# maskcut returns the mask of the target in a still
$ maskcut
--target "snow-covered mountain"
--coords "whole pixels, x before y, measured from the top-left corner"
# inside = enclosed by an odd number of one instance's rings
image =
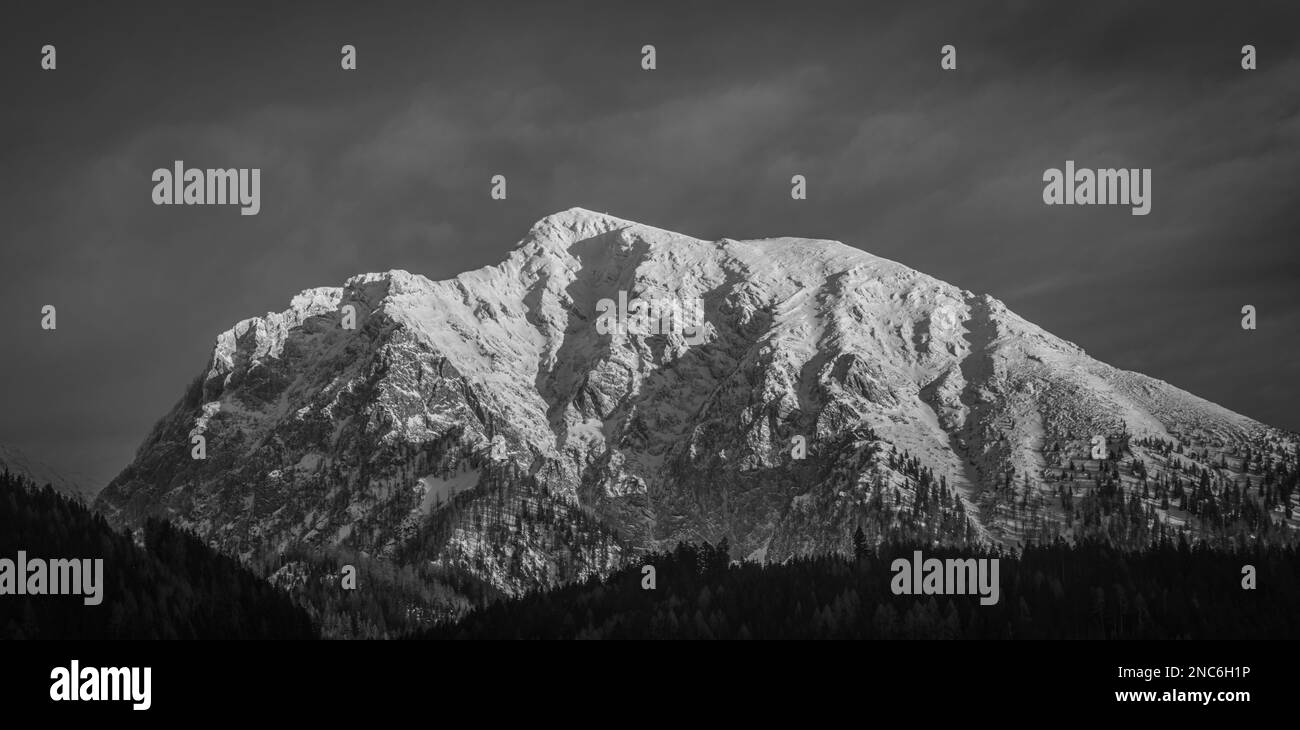
[[[1276,523],[1292,525],[1293,493],[1267,498],[1264,473],[1295,481],[1295,436],[1266,426],[1155,379],[1111,367],[1009,311],[1003,304],[838,242],[792,238],[707,241],[576,208],[539,220],[504,262],[437,282],[401,270],[355,276],[342,285],[302,291],[285,311],[244,320],[218,336],[211,360],[175,408],[156,425],[133,461],[99,496],[98,506],[121,523],[163,513],[237,554],[280,550],[291,544],[344,545],[383,557],[456,566],[508,592],[606,570],[637,549],[727,537],[735,555],[776,560],[807,552],[847,549],[858,526],[875,539],[892,528],[939,539],[1015,541],[1085,528],[1072,501],[1105,478],[1143,505],[1144,519],[1195,527],[1192,514],[1209,492],[1167,501],[1174,483],[1255,490]],[[704,335],[600,333],[598,301],[628,299],[703,301]],[[206,439],[206,460],[190,458],[195,434]],[[348,304],[356,309],[356,329],[344,327]]]

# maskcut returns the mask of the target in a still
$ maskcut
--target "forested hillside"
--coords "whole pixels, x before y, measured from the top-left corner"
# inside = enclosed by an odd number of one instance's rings
[[[1296,615],[1300,607],[1300,557],[1294,547],[1210,547],[1167,538],[1137,551],[1124,552],[1097,541],[1030,546],[1019,556],[993,548],[953,549],[892,542],[873,550],[861,539],[855,556],[831,555],[793,559],[783,564],[731,563],[726,545],[679,545],[674,551],[643,556],[642,564],[655,566],[656,588],[646,590],[640,565],[618,571],[605,580],[593,580],[496,603],[419,635],[423,638],[628,639],[1115,639],[1300,638]],[[987,558],[1000,560],[1000,596],[996,605],[981,605],[976,595],[893,595],[890,566],[895,557],[911,558],[914,550],[922,550],[926,558]],[[1242,588],[1242,565],[1254,566],[1258,582],[1254,591]]]
[[[103,517],[47,486],[39,489],[29,481],[6,471],[0,475],[0,558],[14,560],[20,550],[29,558],[103,559],[103,597],[100,605],[86,606],[81,595],[0,595],[0,638],[11,639],[313,639],[317,634],[306,612],[288,597],[233,559],[215,552],[191,535],[159,520],[148,520],[136,538],[112,529]]]

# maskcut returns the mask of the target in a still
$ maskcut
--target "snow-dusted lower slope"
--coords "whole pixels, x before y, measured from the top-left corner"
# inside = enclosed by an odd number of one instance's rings
[[[1294,438],[1159,381],[1110,367],[1008,311],[1003,304],[838,242],[792,238],[709,242],[577,208],[541,219],[504,262],[439,282],[400,270],[352,277],[341,287],[303,291],[285,312],[245,320],[219,336],[209,365],[98,500],[105,512],[126,523],[160,512],[191,526],[234,553],[278,549],[292,543],[347,545],[399,560],[428,560],[470,571],[507,592],[605,570],[638,548],[727,537],[735,554],[778,560],[797,553],[846,548],[859,525],[876,537],[890,529],[907,529],[940,539],[1021,540],[1032,522],[1059,520],[1058,486],[1065,455],[1101,436],[1126,459],[1151,438],[1205,451],[1202,464],[1247,445],[1294,469]],[[630,298],[703,302],[703,335],[602,333],[596,325],[599,300]],[[206,439],[207,459],[190,458],[195,435]],[[348,307],[356,309],[356,329],[342,327]],[[807,443],[804,459],[793,454],[797,436]]]

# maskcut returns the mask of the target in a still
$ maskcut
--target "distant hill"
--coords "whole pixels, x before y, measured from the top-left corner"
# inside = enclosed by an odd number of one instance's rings
[[[93,500],[101,485],[93,485],[90,479],[83,475],[58,469],[30,456],[21,450],[10,445],[0,444],[0,471],[7,470],[12,473],[22,475],[39,486],[49,485],[59,492],[85,502]]]

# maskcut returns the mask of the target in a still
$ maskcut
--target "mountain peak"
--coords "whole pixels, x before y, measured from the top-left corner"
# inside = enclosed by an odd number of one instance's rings
[[[635,222],[616,217],[604,212],[599,212],[581,207],[573,207],[545,216],[532,227],[565,228],[576,231],[598,228],[609,230],[632,225],[639,225]]]
[[[517,247],[517,251],[531,248],[540,248],[547,251],[558,249],[568,249],[572,244],[619,231],[637,232],[643,237],[661,238],[666,237],[696,240],[692,237],[584,208],[574,207],[545,216],[535,223]]]
[[[1223,456],[1264,449],[1275,459],[1293,459],[1293,443],[1262,425],[1158,381],[1110,367],[1011,312],[1002,304],[840,242],[798,237],[707,241],[582,208],[571,208],[539,219],[505,261],[437,281],[399,270],[353,276],[342,286],[306,290],[283,312],[245,320],[218,338],[209,373],[157,426],[132,463],[98,498],[115,520],[132,523],[162,512],[233,553],[299,544],[336,545],[458,566],[507,593],[567,579],[543,544],[584,556],[581,571],[601,573],[619,560],[619,544],[641,548],[726,536],[742,555],[769,560],[848,547],[859,525],[902,526],[891,504],[917,504],[918,463],[950,490],[932,521],[955,539],[1023,540],[1031,523],[1082,535],[1057,505],[1062,479],[1083,487],[1094,478],[1075,469],[1102,435],[1122,454],[1105,471],[1140,460],[1167,482],[1192,465],[1213,469],[1219,489],[1246,478],[1241,467],[1227,472]],[[1186,509],[1147,495],[1144,507],[1180,526],[1188,519]],[[699,313],[693,334],[663,326],[670,306]],[[547,515],[542,534],[497,529],[520,519],[520,497],[525,521]],[[194,428],[202,427],[209,456],[196,462],[188,449]],[[575,538],[574,520],[584,520],[610,539]],[[798,435],[810,446],[805,463],[793,463],[789,444]],[[1124,475],[1130,496],[1149,487],[1143,472]],[[1008,501],[1007,474],[1016,475],[1016,508]],[[355,305],[356,327],[343,325],[347,305]],[[896,452],[904,461],[871,459],[869,455]]]

